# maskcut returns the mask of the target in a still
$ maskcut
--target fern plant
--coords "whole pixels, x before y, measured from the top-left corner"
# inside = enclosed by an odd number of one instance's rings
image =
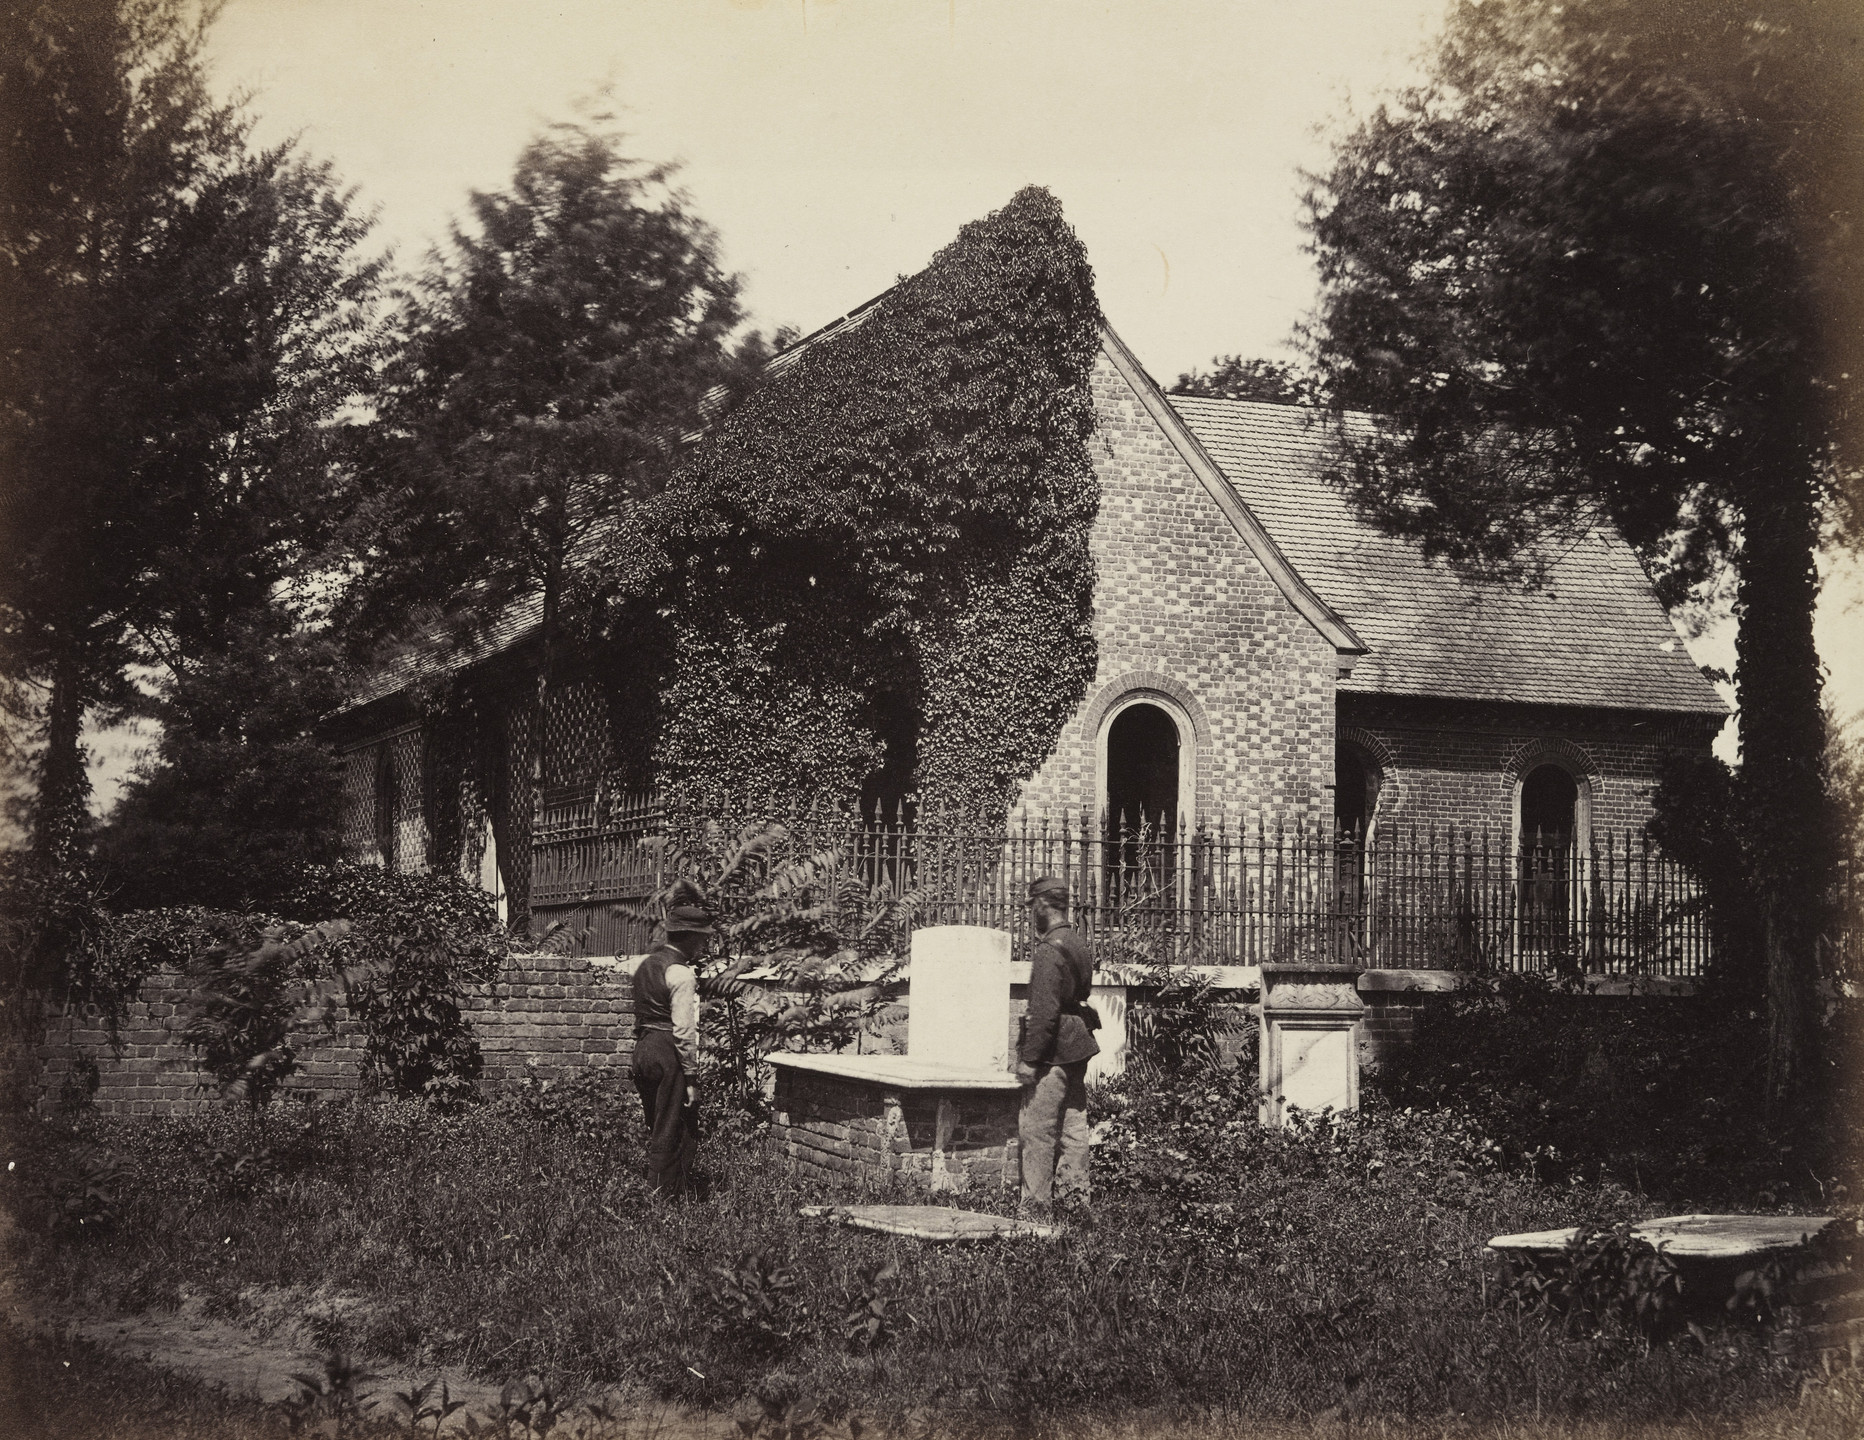
[[[636,917],[657,923],[668,907],[701,896],[718,918],[718,942],[701,967],[703,1084],[753,1120],[768,1118],[768,1054],[780,1050],[830,1052],[843,1049],[871,1026],[888,1000],[923,894],[868,882],[841,844],[808,849],[781,823],[747,824],[727,843],[724,828],[710,822],[664,837],[663,865],[671,881]]]

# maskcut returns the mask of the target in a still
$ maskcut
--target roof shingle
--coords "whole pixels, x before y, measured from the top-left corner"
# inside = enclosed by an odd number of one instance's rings
[[[1416,544],[1381,532],[1354,512],[1341,492],[1323,477],[1325,434],[1320,413],[1289,405],[1171,395],[1177,410],[1305,581],[1346,620],[1371,648],[1339,687],[1352,692],[1725,715],[1727,706],[1694,665],[1631,549],[1609,527],[1597,527],[1551,564],[1544,588],[1533,590],[1464,577],[1446,565],[1427,561]]]

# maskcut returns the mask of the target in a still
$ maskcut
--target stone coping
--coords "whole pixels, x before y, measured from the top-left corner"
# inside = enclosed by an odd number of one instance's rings
[[[1460,972],[1447,970],[1375,969],[1361,972],[1357,981],[1357,989],[1363,993],[1448,993],[1459,989],[1462,978]]]
[[[764,1057],[775,1066],[912,1090],[947,1090],[960,1089],[1016,1091],[1022,1086],[1010,1071],[950,1066],[904,1056],[870,1055],[839,1055],[812,1053],[774,1052]]]
[[[1186,974],[1211,981],[1220,990],[1259,992],[1264,967],[1274,976],[1288,973],[1357,974],[1356,988],[1362,993],[1450,993],[1459,988],[1466,972],[1443,969],[1372,969],[1316,963],[1312,964],[1271,964],[1265,967],[1236,965],[1183,967]],[[1695,994],[1701,982],[1691,977],[1594,974],[1582,977],[1586,993],[1605,996],[1686,996]],[[1143,984],[1147,973],[1134,967],[1108,967],[1095,971],[1094,982],[1099,987]],[[594,969],[629,977],[644,955],[582,957]],[[1012,960],[1008,965],[1008,982],[1014,986],[1029,983],[1030,962]],[[775,970],[760,968],[745,972],[740,978],[753,981],[776,978]],[[910,967],[902,965],[902,981]]]
[[[1765,1216],[1729,1214],[1686,1214],[1653,1219],[1633,1226],[1630,1233],[1678,1259],[1707,1260],[1744,1260],[1796,1248],[1834,1223],[1830,1216]],[[1577,1226],[1543,1231],[1497,1236],[1487,1242],[1490,1250],[1550,1256],[1564,1251],[1578,1233]]]

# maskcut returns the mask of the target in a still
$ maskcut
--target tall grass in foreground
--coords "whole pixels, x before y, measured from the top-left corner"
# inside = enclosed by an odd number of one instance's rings
[[[409,1364],[460,1364],[495,1380],[540,1373],[563,1391],[616,1384],[690,1407],[725,1408],[753,1396],[810,1400],[896,1431],[925,1425],[1030,1434],[1094,1425],[1299,1421],[1322,1414],[1358,1423],[1679,1425],[1679,1433],[1723,1433],[1792,1398],[1803,1377],[1751,1331],[1727,1324],[1663,1345],[1611,1327],[1569,1338],[1497,1300],[1482,1244],[1495,1232],[1637,1217],[1639,1198],[1619,1188],[1551,1187],[1497,1168],[1493,1146],[1452,1118],[1402,1114],[1282,1135],[1259,1131],[1246,1084],[1218,1080],[1166,1113],[1117,1121],[1097,1152],[1098,1222],[1057,1242],[928,1247],[798,1219],[797,1205],[830,1197],[793,1177],[740,1130],[710,1136],[701,1155],[715,1182],[708,1203],[670,1210],[651,1202],[640,1179],[639,1113],[618,1085],[582,1084],[523,1095],[443,1118],[411,1105],[344,1104],[282,1110],[259,1124],[229,1112],[166,1122],[37,1124],[8,1149],[26,1160],[6,1199],[31,1211],[27,1186],[83,1144],[113,1146],[124,1170],[111,1212],[81,1226],[18,1231],[13,1260],[26,1288],[46,1302],[100,1302],[132,1310],[174,1303],[184,1285],[226,1315],[313,1314],[315,1338]]]

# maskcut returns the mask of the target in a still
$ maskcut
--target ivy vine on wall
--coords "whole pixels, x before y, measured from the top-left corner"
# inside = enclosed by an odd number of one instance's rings
[[[1084,251],[1049,192],[1029,187],[998,212],[967,226],[926,268],[800,349],[758,390],[710,429],[661,503],[671,586],[661,613],[674,632],[657,761],[663,779],[702,804],[730,795],[809,795],[890,803],[914,792],[922,805],[1001,817],[1013,787],[1044,761],[1094,673],[1092,527],[1099,495],[1086,445],[1095,425],[1088,380],[1099,344],[1099,312]]]

